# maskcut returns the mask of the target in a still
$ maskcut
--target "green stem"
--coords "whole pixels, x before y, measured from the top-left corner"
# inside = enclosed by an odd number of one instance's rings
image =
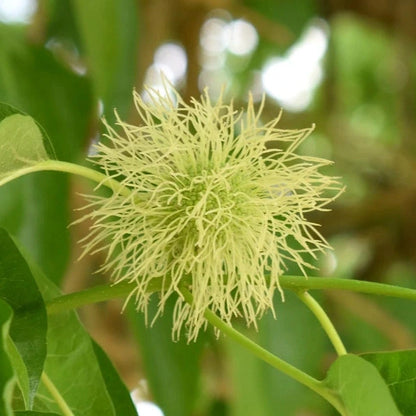
[[[55,314],[78,308],[86,305],[105,301],[118,298],[125,298],[134,290],[135,284],[128,282],[121,282],[119,283],[110,285],[106,284],[97,286],[77,292],[72,293],[54,298],[46,302],[46,305],[48,314]],[[162,286],[162,279],[157,279],[147,287],[149,293],[155,292],[160,290]]]
[[[55,401],[64,416],[74,416],[74,414],[69,407],[65,400],[61,395],[56,387],[50,379],[45,372],[43,372],[41,378],[41,379],[47,390],[48,390],[52,397]]]
[[[78,308],[86,305],[105,301],[113,299],[126,297],[134,289],[134,284],[126,282],[122,282],[114,285],[101,285],[80,291],[56,297],[46,302],[47,311],[50,315]]]
[[[303,276],[281,276],[279,280],[282,288],[296,291],[303,290],[325,290],[329,289],[344,290],[382,296],[402,298],[403,299],[416,300],[416,289],[412,289],[403,287],[374,282],[363,281],[359,280],[339,278],[315,277],[306,278]]]
[[[280,281],[281,288],[293,290],[297,293],[303,290],[330,289],[347,290],[369,294],[397,297],[405,299],[416,300],[416,290],[412,289],[371,282],[346,279],[312,277],[307,279],[302,276],[281,276]],[[318,380],[311,377],[265,350],[222,321],[214,313],[207,311],[206,316],[207,320],[251,351],[257,356],[318,393],[334,406],[343,416],[345,413],[337,397]],[[116,298],[125,298],[134,288],[134,283],[123,282],[113,285],[105,285],[99,286],[79,292],[61,296],[50,300],[46,303],[48,314],[53,314],[73,309],[88,304]],[[154,285],[148,290],[153,291],[159,290],[163,279],[155,279]],[[343,353],[342,347],[337,346],[337,351]]]
[[[303,290],[296,293],[299,298],[312,312],[316,317],[320,323],[322,327],[328,336],[336,351],[339,357],[348,353],[341,339],[332,322],[324,310],[321,306],[308,292]]]
[[[47,160],[20,169],[7,176],[0,184],[8,182],[12,180],[30,173],[44,171],[56,171],[74,174],[86,178],[103,185],[120,194],[126,197],[131,197],[131,191],[116,180],[96,170],[72,163],[55,160]]]
[[[282,276],[280,279],[280,284],[283,289],[288,289],[297,292],[304,290],[331,289],[342,290],[347,290],[369,294],[396,297],[405,299],[416,300],[416,290],[407,288],[372,282],[358,281],[349,279],[329,278],[311,277],[307,279],[300,276]],[[134,283],[122,282],[111,285],[102,285],[81,291],[57,297],[48,301],[47,306],[48,313],[52,314],[81,307],[88,304],[109,300],[115,298],[125,298],[134,288]],[[162,278],[154,280],[154,284],[149,289],[149,291],[158,291],[162,284]]]
[[[205,318],[215,327],[238,343],[259,358],[278,370],[312,390],[324,398],[330,403],[343,415],[345,411],[342,404],[339,399],[332,391],[325,387],[324,383],[316,379],[276,356],[253,341],[245,336],[222,320],[215,314],[211,311],[207,309],[204,314]],[[179,288],[185,300],[192,306],[193,302],[193,295],[185,288]]]

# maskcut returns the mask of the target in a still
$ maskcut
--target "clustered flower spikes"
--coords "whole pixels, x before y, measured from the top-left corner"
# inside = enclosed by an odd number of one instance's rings
[[[323,159],[298,155],[294,152],[313,129],[285,130],[276,128],[278,119],[263,125],[260,121],[262,107],[256,112],[251,97],[245,110],[235,111],[233,104],[225,105],[221,98],[213,104],[206,90],[199,101],[192,99],[190,104],[185,103],[176,91],[170,92],[166,86],[163,92],[147,89],[148,101],[134,92],[134,102],[142,123],[138,126],[128,124],[117,117],[117,130],[106,123],[109,144],[98,143],[93,160],[104,170],[107,176],[117,180],[129,190],[128,196],[115,192],[110,197],[90,196],[92,210],[87,216],[94,221],[85,249],[87,253],[107,249],[107,257],[102,269],[111,272],[115,282],[126,281],[135,282],[133,294],[138,308],[146,313],[152,284],[157,279],[162,279],[158,312],[162,313],[166,299],[174,293],[178,294],[174,312],[173,336],[177,337],[185,324],[188,340],[194,340],[206,323],[204,312],[208,307],[229,324],[233,317],[242,317],[248,325],[253,324],[266,310],[273,309],[273,296],[288,262],[295,262],[303,272],[311,265],[303,258],[306,253],[314,258],[317,252],[327,249],[328,245],[317,229],[304,215],[311,211],[322,209],[341,192],[337,179],[319,173],[319,169],[331,163]],[[185,302],[179,291],[184,284],[195,298],[192,306]]]

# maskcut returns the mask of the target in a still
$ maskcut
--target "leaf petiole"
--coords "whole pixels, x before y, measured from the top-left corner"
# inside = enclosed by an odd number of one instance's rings
[[[280,276],[280,286],[284,289],[288,289],[296,292],[308,290],[324,290],[326,289],[345,290],[375,295],[395,297],[405,299],[416,300],[416,290],[402,287],[373,282],[359,281],[351,279],[332,278],[312,277],[306,278],[302,276]],[[123,298],[128,296],[134,288],[134,283],[126,282],[121,282],[114,284],[107,284],[60,296],[47,301],[47,309],[49,314],[58,313],[67,310],[75,309],[88,304],[100,302],[116,298]],[[149,289],[149,292],[158,291],[162,286],[162,278],[157,278]]]
[[[346,349],[341,339],[332,322],[324,310],[318,302],[306,291],[298,291],[296,293],[298,297],[312,312],[318,320],[323,328],[334,347],[338,355],[341,356],[347,354]]]
[[[326,387],[325,383],[314,378],[306,373],[283,360],[262,347],[229,325],[221,319],[214,313],[207,309],[204,315],[208,322],[216,328],[250,351],[254,355],[288,376],[302,384],[318,394],[334,406],[339,411],[341,415],[345,416],[345,409],[337,394],[330,389]],[[186,302],[192,306],[193,302],[193,296],[187,289],[182,287],[180,291]]]
[[[63,415],[64,416],[75,416],[62,396],[54,384],[50,379],[45,372],[43,372],[41,378],[42,382],[53,398],[60,409]]]
[[[118,181],[96,170],[81,165],[57,160],[44,160],[31,165],[26,166],[11,172],[5,177],[0,179],[0,186],[4,184],[27,174],[36,172],[47,171],[54,171],[74,174],[86,178],[106,187],[126,197],[131,197],[132,192]]]

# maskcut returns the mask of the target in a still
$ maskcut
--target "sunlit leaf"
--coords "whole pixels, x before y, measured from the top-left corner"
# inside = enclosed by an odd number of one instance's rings
[[[327,386],[338,394],[344,404],[348,416],[367,416],[371,415],[384,416],[403,416],[398,409],[386,384],[381,375],[373,365],[364,359],[351,354],[339,357],[330,368],[327,377],[325,381]]]
[[[45,138],[34,120],[29,116],[21,114],[18,110],[13,111],[13,107],[6,104],[0,103],[0,186],[14,178],[14,173],[20,170],[49,159],[44,143]]]

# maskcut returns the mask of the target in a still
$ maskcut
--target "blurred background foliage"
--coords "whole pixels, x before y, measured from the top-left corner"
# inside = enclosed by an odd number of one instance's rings
[[[225,97],[243,105],[250,91],[258,102],[265,93],[264,121],[276,117],[283,108],[281,128],[304,128],[316,122],[314,134],[302,145],[302,152],[335,160],[331,173],[341,177],[348,188],[328,212],[314,216],[335,250],[321,260],[316,274],[379,281],[416,287],[416,48],[416,3],[412,0],[337,0],[0,0],[0,99],[32,115],[49,133],[59,159],[83,163],[91,143],[99,137],[101,115],[111,120],[116,107],[123,118],[135,121],[131,98],[132,87],[142,92],[144,83],[157,88],[161,82],[161,70],[188,100],[207,86],[214,100],[223,88]],[[80,313],[85,325],[110,356],[141,407],[141,416],[157,416],[156,410],[143,401],[155,401],[167,416],[236,416],[255,415],[311,416],[335,414],[318,397],[266,366],[226,339],[216,340],[209,331],[194,344],[171,343],[169,311],[151,329],[145,327],[142,317],[130,309],[120,317],[120,301],[83,308]],[[0,189],[0,224],[18,238],[50,278],[69,292],[103,282],[107,276],[91,275],[101,261],[100,255],[75,261],[81,251],[76,242],[87,233],[83,226],[67,227],[76,217],[90,184],[62,174],[44,173],[20,179]],[[410,302],[372,298],[350,293],[326,292],[319,297],[335,319],[350,352],[416,347],[416,308]],[[277,320],[265,315],[258,333],[247,331],[264,346],[319,378],[323,376],[334,355],[317,323],[298,301],[287,294],[285,304],[276,296]]]

